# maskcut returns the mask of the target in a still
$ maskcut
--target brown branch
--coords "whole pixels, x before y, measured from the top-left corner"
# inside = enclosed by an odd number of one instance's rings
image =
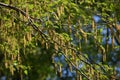
[[[0,1],[0,6],[6,7],[6,8],[15,10],[15,11],[19,12],[26,17],[27,17],[26,12],[24,12],[24,11],[17,8],[13,6],[6,4],[5,4],[1,2]]]
[[[67,56],[63,53],[65,52],[60,51],[64,56],[66,60],[67,61],[78,71],[80,71],[78,72],[88,80],[90,80],[86,74],[81,70],[76,67],[74,63],[73,64],[69,58],[67,58]]]
[[[44,34],[32,21],[32,19],[36,19],[34,18],[33,18],[27,15],[26,12],[18,8],[4,3],[0,2],[0,6],[6,7],[6,8],[14,10],[21,13],[22,15],[28,18],[29,25],[30,24],[33,28],[33,29],[37,31],[41,34],[42,38],[46,40],[46,38],[44,37],[48,36]]]

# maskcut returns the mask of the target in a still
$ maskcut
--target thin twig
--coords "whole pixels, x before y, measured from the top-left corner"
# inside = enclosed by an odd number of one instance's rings
[[[41,35],[42,37],[42,38],[46,39],[45,38],[47,35],[44,34],[32,21],[32,19],[35,19],[31,17],[26,14],[26,12],[16,7],[6,4],[0,2],[0,6],[6,7],[6,8],[15,10],[15,11],[19,12],[24,16],[28,18],[28,22],[30,23],[34,30],[38,31]],[[44,38],[44,36],[45,36],[45,37]]]

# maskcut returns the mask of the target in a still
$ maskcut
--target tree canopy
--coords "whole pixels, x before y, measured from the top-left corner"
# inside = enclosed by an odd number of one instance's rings
[[[4,75],[6,78],[6,80],[11,80],[9,79],[16,80],[49,80],[53,79],[58,80],[98,80],[118,80],[120,77],[120,37],[120,8],[120,1],[118,0],[61,0],[0,0],[0,66],[0,74],[1,80]]]

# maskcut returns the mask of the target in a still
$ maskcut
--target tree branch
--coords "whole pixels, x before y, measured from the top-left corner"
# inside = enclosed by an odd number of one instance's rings
[[[28,18],[29,25],[30,24],[33,28],[33,29],[37,31],[41,34],[42,38],[46,40],[46,38],[44,37],[48,36],[44,34],[32,21],[32,19],[35,19],[31,17],[26,14],[26,12],[16,7],[3,3],[0,2],[0,6],[2,6],[6,8],[14,10],[21,13],[22,15]]]
[[[26,12],[24,12],[24,11],[17,8],[13,6],[6,4],[0,2],[0,6],[6,7],[6,8],[15,10],[15,11],[19,12],[26,17],[27,17]]]

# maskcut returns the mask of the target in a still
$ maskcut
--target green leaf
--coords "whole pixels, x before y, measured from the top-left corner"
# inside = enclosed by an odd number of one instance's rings
[[[24,74],[27,75],[28,75],[28,71],[26,70],[24,70]]]

